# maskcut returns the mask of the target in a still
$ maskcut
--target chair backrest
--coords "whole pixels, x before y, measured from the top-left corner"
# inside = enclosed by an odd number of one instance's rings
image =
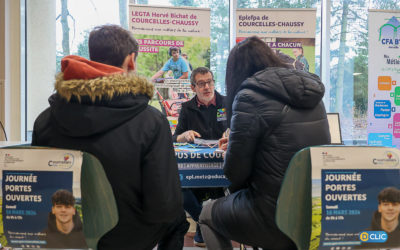
[[[276,222],[280,230],[293,240],[299,250],[309,249],[311,232],[312,205],[311,202],[311,167],[310,148],[305,148],[294,155],[290,162],[283,181],[277,203],[276,212]]]
[[[97,244],[100,238],[117,224],[118,220],[118,212],[113,192],[110,184],[107,178],[102,165],[98,159],[89,153],[83,153],[83,160],[81,174],[81,190],[82,202],[83,224],[83,229],[87,244],[88,244],[89,248],[97,249]]]
[[[80,183],[83,221],[83,231],[87,245],[92,249],[97,249],[97,244],[100,238],[117,224],[118,220],[118,212],[113,192],[102,165],[96,157],[88,153],[83,152]],[[13,146],[8,148],[25,150],[48,149],[50,154],[56,148],[23,146]]]

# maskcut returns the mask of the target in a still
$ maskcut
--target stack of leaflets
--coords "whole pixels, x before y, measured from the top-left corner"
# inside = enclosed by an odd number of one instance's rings
[[[207,146],[212,148],[217,147],[218,147],[218,140],[208,140],[196,138],[194,140],[194,144],[196,144],[202,146]]]

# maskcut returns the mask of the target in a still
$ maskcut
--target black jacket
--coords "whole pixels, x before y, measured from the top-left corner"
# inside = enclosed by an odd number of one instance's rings
[[[178,122],[173,138],[175,143],[177,139],[177,136],[183,133],[188,130],[193,130],[200,133],[202,139],[208,139],[213,140],[221,138],[223,133],[227,129],[226,117],[224,112],[225,106],[225,97],[221,95],[215,90],[216,100],[216,106],[210,105],[207,107],[203,105],[199,107],[197,105],[196,96],[190,100],[182,104],[182,108],[179,115]],[[217,118],[217,111],[218,112],[224,113],[221,118]]]
[[[159,237],[159,225],[172,222],[183,211],[181,190],[176,159],[173,147],[171,134],[166,117],[154,108],[148,105],[149,100],[153,94],[153,86],[147,80],[134,76],[129,76],[118,74],[88,80],[80,79],[64,80],[61,72],[57,78],[55,87],[57,92],[49,98],[50,106],[36,119],[33,132],[32,145],[55,147],[80,150],[91,153],[99,159],[103,166],[113,190],[116,200],[119,218],[118,224],[100,240],[99,245],[104,248],[115,249],[120,248],[129,249],[135,244],[153,240],[155,236]]]
[[[52,248],[75,249],[80,249],[87,248],[85,238],[83,234],[83,230],[82,223],[77,212],[73,217],[74,226],[72,230],[69,234],[65,234],[61,232],[57,229],[56,222],[56,218],[54,214],[50,212],[48,216],[48,228],[43,231],[46,235],[44,239],[46,242],[45,248]]]
[[[224,234],[236,236],[233,240],[270,249],[289,249],[293,246],[290,240],[280,232],[275,223],[275,208],[282,181],[290,160],[297,151],[309,146],[326,144],[330,143],[330,137],[328,123],[324,106],[322,100],[324,93],[324,86],[318,76],[302,71],[279,68],[268,68],[255,74],[243,82],[239,91],[235,97],[233,105],[228,149],[225,157],[224,168],[225,175],[231,182],[230,190],[233,194],[216,202],[213,208],[212,217],[218,228]]]
[[[388,237],[386,242],[382,243],[364,243],[358,248],[365,249],[374,249],[385,248],[383,249],[392,248],[396,248],[396,249],[400,248],[400,217],[399,219],[399,223],[395,230],[391,232],[387,233]],[[365,231],[384,231],[381,226],[381,215],[382,214],[377,211],[375,211],[371,222],[371,226]]]

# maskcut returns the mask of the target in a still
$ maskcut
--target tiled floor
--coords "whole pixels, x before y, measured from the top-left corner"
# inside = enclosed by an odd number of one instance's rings
[[[195,233],[196,227],[196,225],[194,221],[190,218],[188,218],[188,220],[190,223],[190,227],[187,234],[186,233],[184,244],[184,250],[204,250],[208,248],[203,248],[194,246],[194,242],[193,238]],[[239,247],[240,247],[238,243],[234,242],[233,244],[234,250],[239,249]]]

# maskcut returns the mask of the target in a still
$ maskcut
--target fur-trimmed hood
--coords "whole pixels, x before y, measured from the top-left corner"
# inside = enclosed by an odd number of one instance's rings
[[[152,84],[144,78],[140,77],[136,75],[123,73],[120,68],[94,62],[75,56],[70,56],[62,60],[62,72],[57,75],[55,86],[56,93],[49,98],[52,119],[62,134],[74,137],[85,137],[101,133],[118,126],[137,115],[147,107],[148,103],[154,92],[154,88]]]
[[[88,60],[82,57],[71,55],[63,58],[61,62],[61,73],[58,74],[56,78],[55,89],[60,96],[65,98],[68,102],[74,95],[80,102],[81,96],[87,96],[94,102],[97,98],[101,99],[105,98],[110,99],[117,95],[133,94],[134,95],[146,95],[150,98],[152,98],[154,91],[154,86],[144,78],[138,76],[134,74],[126,74],[121,68]]]
[[[93,102],[97,99],[112,99],[114,96],[130,94],[135,95],[145,95],[152,99],[154,92],[154,86],[146,79],[133,74],[126,75],[118,73],[102,77],[91,79],[78,79],[64,80],[64,74],[61,72],[56,76],[55,89],[59,95],[69,101],[73,95],[80,101],[81,97],[88,96]]]

